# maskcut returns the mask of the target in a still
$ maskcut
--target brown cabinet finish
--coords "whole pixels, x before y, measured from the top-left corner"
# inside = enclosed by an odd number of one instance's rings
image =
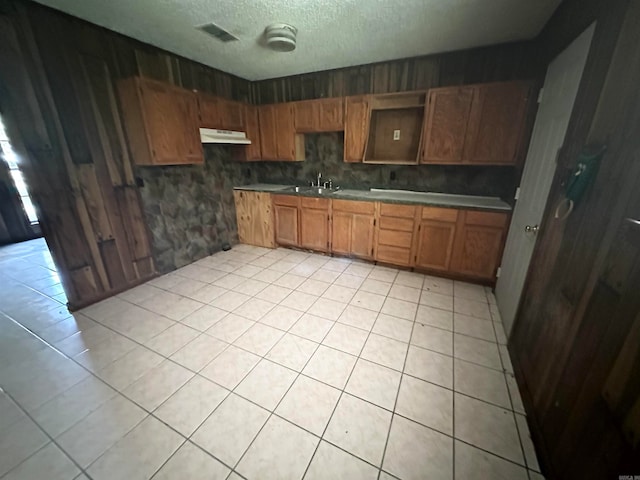
[[[240,130],[244,129],[244,110],[245,104],[206,94],[197,93],[199,113],[199,127],[215,129]]]
[[[452,272],[479,279],[494,280],[501,256],[509,216],[505,213],[466,211],[461,211],[458,218],[456,235],[450,269]]]
[[[422,219],[419,224],[416,242],[416,246],[415,263],[416,267],[434,270],[449,271],[456,230],[456,222],[427,219]]]
[[[375,224],[375,203],[369,202],[333,200],[332,215],[331,252],[367,259],[373,259],[373,247]]]
[[[244,127],[244,103],[224,99],[220,99],[219,101],[222,129],[241,131]]]
[[[507,82],[475,86],[475,96],[469,118],[469,123],[465,145],[465,162],[473,164],[515,164],[524,126],[529,88],[528,84],[521,82]]]
[[[296,161],[296,153],[295,134],[293,108],[291,104],[285,103],[275,105],[275,114],[276,122],[275,126],[276,142],[277,158],[281,160]]]
[[[345,103],[344,162],[363,162],[369,130],[370,111],[369,96],[357,96],[355,97],[347,97]]]
[[[416,206],[380,203],[379,206],[379,216],[377,225],[376,240],[375,257],[377,261],[390,264],[405,266],[410,266],[412,262],[411,254],[413,245],[413,238],[414,226],[417,209]]]
[[[294,112],[294,117],[295,131],[303,133],[308,132],[314,132],[318,131],[319,125],[318,105],[316,100],[311,100],[309,101],[293,102]]]
[[[441,164],[454,163],[462,163],[466,135],[474,92],[474,87],[444,87],[430,90],[427,99],[427,116],[425,124],[424,139],[421,162]]]
[[[299,246],[298,223],[298,213],[299,209],[297,205],[293,205],[289,202],[282,202],[287,204],[278,203],[276,198],[274,201],[275,225],[275,235],[276,243],[280,245],[295,246]],[[291,196],[295,201],[297,198]]]
[[[203,163],[204,159],[198,128],[198,109],[196,95],[192,92],[163,83],[138,77],[118,81],[118,88],[121,100],[125,125],[131,146],[134,162],[141,165],[167,165]]]
[[[318,119],[319,123],[318,127],[318,131],[323,132],[341,131],[345,129],[344,120],[344,98],[337,98],[323,99],[318,101]]]
[[[501,82],[469,86],[436,88],[429,91],[421,163],[447,164],[510,165],[517,163],[517,157],[523,136],[530,84],[524,82]]]
[[[313,207],[301,205],[300,212],[300,246],[306,248],[317,251],[326,252],[329,250],[329,204],[328,200],[325,206],[317,205]]]
[[[271,194],[263,192],[241,191],[235,190],[234,195],[239,239],[241,243],[271,248],[276,246],[274,234],[274,218]]]
[[[276,134],[277,122],[275,105],[258,106],[259,128],[259,135],[261,147],[261,156],[263,160],[278,160],[278,150],[277,146],[278,140]]]
[[[244,155],[243,160],[250,161],[262,160],[261,142],[258,112],[258,107],[250,105],[245,105],[244,120],[244,129],[247,135],[247,137],[252,143],[244,148]]]

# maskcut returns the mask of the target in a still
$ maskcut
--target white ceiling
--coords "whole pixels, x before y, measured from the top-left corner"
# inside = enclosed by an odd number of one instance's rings
[[[428,54],[532,38],[538,34],[561,0],[205,0],[36,0],[44,4],[126,35],[249,80],[257,80]],[[268,50],[260,44],[265,26],[278,22],[288,23],[298,28],[298,46],[293,53],[278,53]],[[239,37],[239,41],[224,44],[193,27],[213,22]]]

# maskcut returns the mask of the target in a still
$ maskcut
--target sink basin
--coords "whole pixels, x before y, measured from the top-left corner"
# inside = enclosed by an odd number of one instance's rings
[[[368,196],[369,192],[370,191],[364,190],[352,190],[346,189],[344,190],[339,190],[334,192],[335,197],[336,196],[356,196],[360,197],[364,196]]]
[[[286,189],[283,191],[306,194],[325,195],[331,195],[334,191],[330,189],[321,187],[301,186],[294,186]]]

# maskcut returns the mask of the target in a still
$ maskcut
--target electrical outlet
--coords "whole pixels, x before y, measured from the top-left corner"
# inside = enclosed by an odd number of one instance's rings
[[[393,140],[396,141],[400,140],[400,130],[398,129],[393,131]]]

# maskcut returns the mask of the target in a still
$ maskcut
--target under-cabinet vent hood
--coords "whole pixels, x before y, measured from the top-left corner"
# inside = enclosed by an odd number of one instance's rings
[[[213,129],[204,128],[200,128],[201,143],[206,144],[233,144],[246,145],[251,144],[251,140],[248,139],[245,132]]]

